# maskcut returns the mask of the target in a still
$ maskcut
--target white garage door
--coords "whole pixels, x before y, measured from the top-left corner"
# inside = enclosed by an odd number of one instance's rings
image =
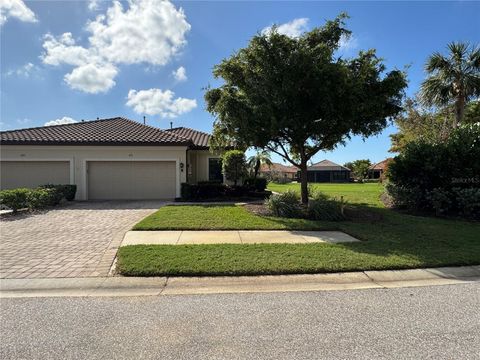
[[[70,165],[68,161],[1,161],[1,189],[9,189],[25,187],[32,188],[46,184],[70,184]]]
[[[87,163],[88,181],[88,199],[93,200],[106,200],[127,199],[131,200],[142,199],[171,199],[176,197],[176,163],[165,161],[93,161]]]

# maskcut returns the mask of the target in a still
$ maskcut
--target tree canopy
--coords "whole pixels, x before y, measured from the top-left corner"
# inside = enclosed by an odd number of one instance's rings
[[[370,160],[368,159],[359,159],[361,160],[356,160],[352,162],[345,163],[344,166],[348,168],[352,171],[353,177],[358,180],[363,180],[367,178],[368,176],[369,169],[372,164]]]
[[[430,106],[442,107],[453,103],[455,108],[455,115],[453,125],[454,128],[463,121],[466,104],[471,100],[480,97],[480,48],[467,43],[457,42],[448,43],[448,55],[446,56],[436,52],[429,57],[424,68],[428,74],[427,78],[422,82],[421,89],[421,99],[425,105]]]
[[[450,105],[435,109],[425,108],[417,98],[407,98],[404,104],[404,109],[395,119],[395,124],[399,132],[390,135],[391,140],[391,144],[390,152],[402,152],[406,145],[412,141],[421,140],[432,143],[437,143],[446,141],[450,136],[454,129],[453,125],[455,116],[455,110],[453,105]],[[466,106],[464,118],[462,122],[465,124],[472,124],[480,122],[480,101],[477,100],[469,102]]]
[[[362,51],[354,58],[342,58],[337,55],[341,39],[350,36],[351,32],[345,27],[346,14],[340,14],[337,18],[295,38],[280,34],[275,27],[269,33],[259,33],[252,38],[248,45],[214,67],[213,73],[216,78],[222,78],[225,82],[217,88],[208,88],[205,95],[207,108],[215,117],[212,146],[217,147],[233,143],[240,147],[253,147],[269,149],[300,169],[302,184],[302,202],[308,202],[306,169],[308,161],[320,150],[331,150],[354,135],[368,136],[379,133],[387,124],[387,120],[399,112],[406,82],[405,74],[398,70],[387,72],[382,60],[376,56],[375,50]]]

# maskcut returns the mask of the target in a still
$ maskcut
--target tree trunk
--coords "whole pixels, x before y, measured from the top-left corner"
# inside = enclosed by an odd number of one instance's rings
[[[308,188],[307,167],[307,162],[304,158],[303,160],[302,158],[300,166],[301,187],[301,200],[302,204],[307,205],[308,203]]]
[[[461,94],[457,99],[455,103],[455,114],[453,127],[456,128],[462,123],[464,115],[465,107],[465,100],[464,98]]]
[[[256,179],[261,165],[259,160],[257,160],[255,165],[254,172],[254,178]]]

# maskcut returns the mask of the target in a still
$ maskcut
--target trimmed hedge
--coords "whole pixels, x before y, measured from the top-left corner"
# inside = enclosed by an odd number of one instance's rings
[[[0,191],[0,204],[10,209],[15,213],[20,209],[26,208],[28,207],[27,198],[28,195],[31,191],[31,189],[23,188],[18,188],[20,189],[4,190]]]
[[[48,184],[40,186],[40,188],[52,188],[56,189],[58,193],[62,196],[60,199],[64,198],[68,201],[72,201],[74,200],[77,188],[77,185],[69,184]]]
[[[215,182],[200,182],[196,184],[181,183],[181,200],[197,200],[220,199],[250,197],[267,198],[271,195],[271,191],[256,191],[248,186],[228,186],[224,184]]]
[[[256,191],[262,192],[265,191],[265,190],[267,186],[267,179],[265,178],[246,178],[244,182],[244,186],[246,186],[250,187]]]
[[[76,185],[60,185],[46,184],[48,185],[43,185],[36,189],[19,188],[19,189],[4,190],[0,191],[0,205],[4,206],[10,209],[15,213],[20,209],[27,208],[31,210],[40,209],[50,206],[58,205],[64,198],[70,202],[74,199],[76,191]]]

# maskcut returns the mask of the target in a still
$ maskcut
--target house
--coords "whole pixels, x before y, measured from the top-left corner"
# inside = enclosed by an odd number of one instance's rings
[[[389,163],[394,159],[392,158],[388,158],[378,163],[371,165],[368,172],[368,175],[370,179],[383,179],[386,170],[387,170]]]
[[[35,187],[42,184],[77,184],[76,200],[141,199],[171,199],[180,196],[180,184],[184,182],[213,181],[223,181],[221,170],[220,155],[211,154],[208,149],[210,134],[187,128],[176,128],[164,130],[120,117],[61,125],[6,131],[1,132],[0,142],[1,189],[25,187]]]
[[[344,182],[349,182],[351,170],[341,165],[332,162],[328,160],[323,160],[308,167],[307,168],[307,176],[308,182],[331,182],[335,183]]]
[[[270,165],[262,164],[259,171],[260,175],[269,179],[282,179],[295,180],[298,170],[299,169],[293,166],[288,166],[278,163],[273,163]]]

